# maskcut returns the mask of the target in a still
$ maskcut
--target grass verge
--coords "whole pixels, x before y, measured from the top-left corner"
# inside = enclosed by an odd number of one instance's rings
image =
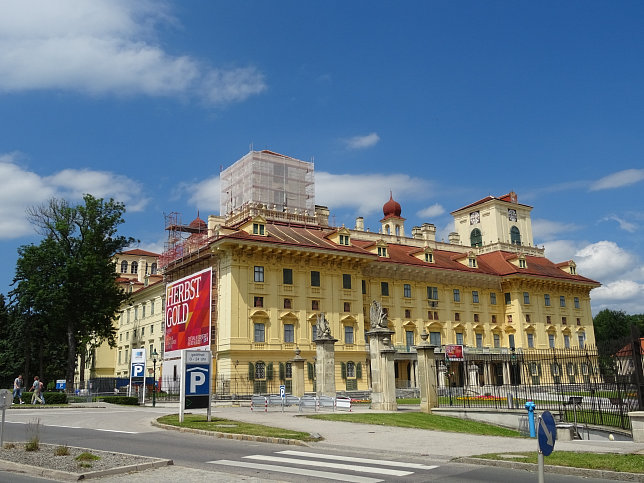
[[[178,414],[162,416],[156,420],[160,423],[175,426],[216,432],[280,438],[292,439],[304,441],[317,441],[318,439],[312,437],[309,433],[262,425],[242,422],[213,417],[209,423],[205,415],[198,415],[190,414],[184,415],[184,422],[180,424]]]
[[[333,421],[340,421],[420,429],[453,432],[476,434],[492,436],[521,437],[521,434],[517,431],[476,421],[463,420],[458,418],[416,412],[411,413],[360,413],[328,414],[308,415],[309,418]]]
[[[640,473],[644,473],[644,456],[635,454],[616,454],[586,453],[557,451],[544,458],[544,464],[550,465],[613,471],[619,472]],[[474,456],[478,458],[508,461],[537,464],[538,460],[538,456],[536,452],[522,452],[520,453],[493,453]],[[513,455],[512,458],[504,457],[503,455]],[[522,457],[515,457],[514,455],[519,455]]]

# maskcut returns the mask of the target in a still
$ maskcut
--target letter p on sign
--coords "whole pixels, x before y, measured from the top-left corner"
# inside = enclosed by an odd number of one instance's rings
[[[198,366],[187,369],[188,380],[187,393],[188,395],[205,394],[209,394],[208,375],[208,366]]]

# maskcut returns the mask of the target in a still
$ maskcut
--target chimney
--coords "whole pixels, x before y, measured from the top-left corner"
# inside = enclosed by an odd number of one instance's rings
[[[412,238],[416,239],[420,239],[424,238],[422,236],[421,228],[417,226],[416,226],[412,228]]]
[[[315,211],[316,217],[320,226],[327,227],[329,226],[329,218],[330,212],[327,206],[315,205]]]
[[[436,229],[435,225],[427,223],[424,223],[421,228],[422,236],[422,238],[426,241],[435,241]]]
[[[355,230],[358,231],[364,231],[364,218],[362,217],[357,217],[356,219],[355,226]]]
[[[458,233],[456,232],[451,232],[448,237],[449,243],[452,244],[456,245],[460,245],[460,237]]]

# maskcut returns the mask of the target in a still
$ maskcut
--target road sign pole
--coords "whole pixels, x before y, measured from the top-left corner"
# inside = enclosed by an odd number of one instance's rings
[[[540,441],[537,437],[538,455],[538,483],[544,483],[544,456],[542,451]],[[541,427],[541,415],[539,415],[538,420],[538,426]]]
[[[186,373],[186,350],[181,350],[181,359],[180,374],[182,375],[182,379],[180,385],[180,399],[179,422],[183,424],[184,418],[184,413],[186,393],[186,379],[185,381]]]
[[[4,407],[2,410],[2,424],[0,427],[0,449],[4,447],[3,444],[3,436],[5,421],[5,413],[6,409]]]
[[[210,422],[211,420],[211,409],[213,393],[213,366],[212,353],[208,350],[209,356],[209,370],[208,377],[210,378],[209,385],[208,403],[207,410],[207,421]]]

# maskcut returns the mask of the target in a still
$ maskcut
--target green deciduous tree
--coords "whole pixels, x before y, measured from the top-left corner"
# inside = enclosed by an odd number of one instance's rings
[[[20,315],[30,319],[30,328],[37,328],[27,337],[50,337],[65,348],[65,374],[68,389],[73,387],[75,365],[78,355],[85,352],[85,345],[91,341],[108,341],[111,346],[115,346],[115,329],[112,322],[122,302],[127,299],[127,294],[116,285],[117,274],[113,256],[136,240],[118,235],[117,228],[123,223],[124,205],[111,199],[107,201],[85,194],[82,204],[72,206],[63,200],[51,199],[48,204],[28,209],[28,217],[44,237],[40,244],[20,247],[13,290],[11,294]],[[40,351],[40,357],[47,346],[44,342],[34,350]]]

